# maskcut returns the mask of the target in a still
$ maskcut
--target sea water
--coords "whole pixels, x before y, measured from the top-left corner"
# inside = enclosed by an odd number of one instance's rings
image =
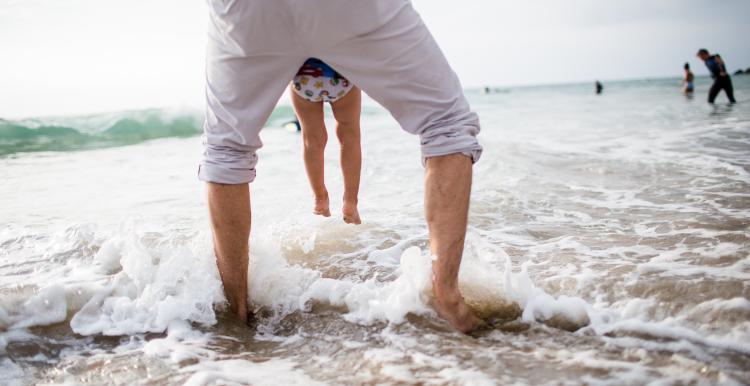
[[[417,139],[401,131],[385,110],[366,100],[362,119],[363,165],[360,198],[361,226],[346,225],[340,218],[342,183],[336,139],[331,134],[326,155],[326,175],[334,216],[327,219],[312,215],[313,201],[303,169],[300,134],[281,127],[293,116],[288,105],[278,107],[264,131],[257,181],[252,185],[252,221],[249,296],[255,319],[249,328],[228,316],[211,244],[204,186],[196,177],[200,151],[201,110],[156,110],[0,122],[0,384],[398,384],[750,384],[750,104],[708,106],[704,98],[711,80],[698,78],[695,98],[682,96],[677,79],[610,82],[598,97],[590,84],[466,91],[473,107],[481,117],[484,154],[474,169],[474,186],[460,284],[469,304],[495,328],[469,336],[455,332],[432,310],[427,232],[423,215],[423,175]],[[738,100],[750,98],[750,77],[734,77]]]

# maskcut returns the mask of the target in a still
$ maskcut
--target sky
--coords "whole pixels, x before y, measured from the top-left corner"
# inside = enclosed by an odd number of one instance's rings
[[[698,76],[708,72],[693,54],[701,47],[721,53],[731,71],[750,67],[750,0],[545,0],[523,1],[495,0],[412,0],[465,87],[531,85],[672,76],[681,76],[682,64],[690,62]],[[12,119],[53,115],[80,114],[157,107],[183,107],[200,108],[203,98],[203,76],[206,18],[206,9],[204,0],[0,0],[0,118]]]

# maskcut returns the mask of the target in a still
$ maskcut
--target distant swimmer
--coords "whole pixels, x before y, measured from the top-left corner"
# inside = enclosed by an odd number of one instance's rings
[[[486,86],[482,89],[482,93],[486,95],[489,94],[504,93],[508,93],[511,91],[507,89],[496,88],[492,88],[488,86]]]
[[[717,96],[722,89],[725,91],[730,103],[736,103],[733,93],[733,88],[730,76],[726,70],[725,64],[719,54],[710,55],[708,49],[700,49],[697,54],[697,57],[703,60],[710,72],[714,82],[709,91],[708,100],[709,103],[713,104]]]
[[[683,90],[684,94],[692,94],[694,91],[694,75],[690,69],[689,63],[685,63],[684,66]]]
[[[603,90],[603,85],[597,80],[595,83],[595,90],[597,95],[601,94]]]

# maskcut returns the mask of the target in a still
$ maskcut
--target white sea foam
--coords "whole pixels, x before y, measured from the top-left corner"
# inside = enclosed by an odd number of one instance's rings
[[[33,326],[47,325],[65,321],[67,314],[67,304],[65,296],[65,289],[60,285],[53,285],[43,288],[39,293],[22,304],[20,311],[12,318],[16,320],[10,327],[11,329],[16,328],[23,328]]]
[[[75,332],[86,335],[92,334],[119,335],[146,332],[163,332],[173,320],[187,320],[208,325],[215,324],[214,305],[223,301],[223,296],[217,270],[210,254],[194,250],[186,246],[164,245],[148,247],[131,233],[123,239],[112,240],[104,245],[96,257],[103,271],[112,271],[118,264],[123,268],[72,317],[70,324]]]
[[[280,384],[287,385],[326,385],[314,380],[304,373],[295,369],[295,363],[285,359],[276,359],[254,362],[250,360],[238,359],[229,359],[231,360],[205,361],[198,365],[188,366],[181,371],[192,374],[185,384],[191,386],[198,386],[212,384],[219,382],[225,384],[246,384],[276,386]]]
[[[70,316],[70,326],[76,333],[87,335],[95,334],[116,335],[165,331],[174,321],[186,321],[209,324],[215,323],[214,307],[224,301],[213,258],[203,237],[188,245],[149,245],[131,229],[103,242],[87,271],[78,270],[78,278],[98,279],[98,284],[81,285],[64,279],[43,289],[14,310],[13,315],[0,314],[10,328],[22,328],[63,322]],[[254,244],[250,270],[250,303],[278,311],[281,316],[297,311],[306,311],[311,301],[346,307],[345,319],[356,323],[369,324],[377,322],[403,323],[407,314],[436,315],[429,305],[431,294],[431,258],[419,248],[411,247],[402,252],[394,280],[384,280],[376,276],[362,282],[321,277],[320,272],[288,263],[281,256],[281,247],[258,238]],[[500,255],[493,256],[487,251],[480,255],[467,254],[459,276],[461,287],[468,301],[486,308],[503,307],[515,302],[528,310],[523,314],[526,320],[546,320],[557,314],[580,322],[586,312],[579,301],[568,297],[554,298],[532,284],[525,269],[518,273],[511,272],[510,259],[499,248]],[[506,273],[492,264],[504,260]],[[472,235],[468,249],[480,238]],[[312,249],[315,241],[302,240]],[[68,299],[79,304],[70,308]],[[83,237],[90,239],[92,235],[88,233]]]
[[[22,380],[24,375],[25,375],[23,369],[18,365],[8,358],[0,358],[0,383],[9,386],[23,385],[24,384]],[[0,350],[0,353],[4,352]]]
[[[167,335],[165,338],[153,339],[144,345],[142,349],[145,354],[151,356],[164,358],[168,358],[172,363],[180,363],[184,361],[193,359],[202,360],[214,360],[218,355],[204,346],[210,341],[210,334],[202,333],[192,328],[187,321],[181,320],[175,320],[169,323],[167,330]]]

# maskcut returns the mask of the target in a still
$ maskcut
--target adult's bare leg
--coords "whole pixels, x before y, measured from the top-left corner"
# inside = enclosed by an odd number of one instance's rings
[[[432,255],[438,258],[432,265],[433,272],[432,283],[433,281],[434,306],[439,315],[460,331],[468,332],[477,327],[480,321],[467,306],[458,289],[458,276],[464,245],[468,216],[468,212],[472,178],[472,160],[463,154],[452,154],[444,156],[428,158],[426,162],[425,193],[425,212],[430,235],[430,247]]]
[[[225,295],[229,303],[230,310],[243,322],[247,322],[248,270],[249,252],[248,243],[251,224],[251,215],[249,185],[245,184],[230,185],[226,184],[208,183],[208,202],[213,231],[214,249],[221,278],[223,283]]]
[[[361,91],[355,86],[347,95],[332,104],[332,110],[337,123],[336,132],[340,145],[340,160],[344,183],[344,192],[342,212],[344,222],[352,224],[362,224],[358,210],[358,196],[360,181],[362,157],[361,152],[360,118],[361,114]]]

